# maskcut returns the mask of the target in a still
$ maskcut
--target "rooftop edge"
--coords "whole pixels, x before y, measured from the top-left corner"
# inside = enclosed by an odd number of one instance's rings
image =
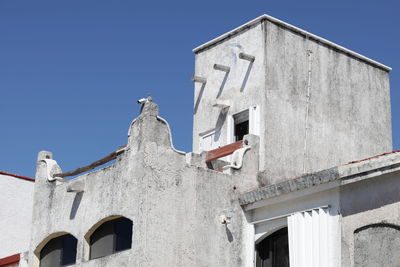
[[[36,180],[33,178],[19,175],[6,172],[0,171],[0,175],[12,176],[13,177],[29,181],[33,182]]]
[[[259,188],[252,191],[241,194],[239,198],[240,205],[246,205],[285,194],[305,189],[326,183],[332,182],[339,179],[343,185],[364,179],[374,177],[374,173],[381,174],[400,170],[400,151],[394,151],[367,158],[362,160],[350,162],[346,164],[316,172],[303,175],[289,180]]]
[[[309,39],[313,39],[338,50],[344,53],[352,56],[384,70],[388,72],[392,70],[392,68],[371,59],[341,46],[334,43],[323,38],[313,34],[280,20],[268,15],[264,14],[236,28],[193,49],[191,52],[198,53],[212,45],[221,42],[230,37],[256,24],[265,20],[275,23],[296,32],[308,37]]]

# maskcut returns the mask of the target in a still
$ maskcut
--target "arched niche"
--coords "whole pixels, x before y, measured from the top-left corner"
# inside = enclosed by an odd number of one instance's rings
[[[361,227],[354,231],[354,260],[355,266],[400,266],[400,255],[399,251],[400,247],[400,227],[397,225],[383,223],[373,224]]]

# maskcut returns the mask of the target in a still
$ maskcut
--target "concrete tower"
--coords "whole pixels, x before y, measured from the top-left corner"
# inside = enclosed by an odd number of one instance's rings
[[[390,94],[388,74],[390,68],[312,34],[269,16],[264,15],[194,49],[195,57],[195,75],[193,79],[195,83],[193,140],[193,151],[198,152],[211,150],[241,140],[246,133],[258,135],[260,139],[260,158],[259,167],[262,174],[260,180],[265,184],[277,182],[306,173],[316,171],[392,150],[390,102]]]

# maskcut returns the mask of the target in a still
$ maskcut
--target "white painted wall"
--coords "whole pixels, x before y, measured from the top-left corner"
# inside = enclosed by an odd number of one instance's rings
[[[232,116],[249,108],[255,106],[260,107],[257,111],[259,117],[263,117],[261,108],[265,106],[265,87],[264,42],[263,25],[259,23],[251,28],[217,45],[196,54],[195,67],[195,75],[206,78],[207,82],[203,89],[201,83],[194,83],[195,90],[194,99],[195,106],[193,126],[193,152],[201,152],[199,139],[201,138],[202,134],[218,128],[221,132],[219,139],[219,145],[223,146],[233,142],[233,133]],[[224,115],[220,108],[213,107],[218,101],[230,103],[227,113]],[[228,74],[213,68],[213,64],[219,64],[230,67],[230,71]],[[245,53],[256,57],[253,63],[238,57],[240,53]],[[250,128],[256,130],[251,117],[250,120]],[[262,128],[257,130],[262,133]],[[252,112],[252,116],[256,114]]]
[[[0,258],[27,251],[29,250],[30,233],[31,225],[33,197],[34,182],[25,180],[8,175],[0,174],[0,243]]]
[[[387,68],[328,42],[294,27],[267,16],[264,16],[237,29],[226,38],[222,37],[212,44],[208,43],[195,51],[195,75],[206,79],[206,83],[195,82],[194,87],[193,152],[200,152],[201,134],[216,129],[220,129],[218,144],[222,146],[232,143],[232,115],[255,106],[260,107],[250,118],[250,133],[260,136],[259,169],[266,174],[259,182],[264,185],[277,183],[308,173],[318,171],[340,165],[356,159],[365,158],[392,150],[389,77]],[[215,105],[219,102],[230,103],[226,116]],[[229,73],[213,68],[215,63],[231,68]],[[241,52],[256,57],[252,63],[240,56]],[[288,161],[291,164],[280,164]]]

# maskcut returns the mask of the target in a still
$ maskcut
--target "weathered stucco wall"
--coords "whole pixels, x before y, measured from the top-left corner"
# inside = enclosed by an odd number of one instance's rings
[[[400,174],[398,171],[393,173],[382,175],[371,179],[365,180],[347,185],[341,188],[341,209],[342,220],[342,266],[398,266],[400,259],[398,256],[399,242],[395,237],[400,235],[400,197],[398,192],[400,191]]]
[[[32,202],[34,186],[34,182],[7,175],[0,174],[0,187],[1,191],[0,198],[0,258],[2,258],[23,252],[28,251],[31,228],[32,208]]]
[[[265,20],[267,52],[266,63],[266,116],[264,121],[268,126],[264,135],[267,154],[264,155],[265,161],[266,182],[276,182],[303,174],[303,164],[305,173],[322,170],[348,162],[352,160],[364,158],[392,150],[391,131],[390,96],[388,72],[352,56],[274,23]],[[308,85],[310,94],[308,112],[308,117],[306,112]],[[276,164],[280,162],[291,162],[289,167],[285,164]],[[305,133],[307,127],[307,138]]]
[[[195,106],[200,93],[201,99],[194,115],[193,140],[193,151],[199,151],[199,134],[218,126],[222,128],[221,145],[229,144],[228,119],[220,115],[218,108],[211,107],[219,99],[230,100],[232,104],[228,111],[227,118],[232,115],[253,105],[259,105],[260,113],[259,127],[260,143],[260,184],[264,185],[280,182],[307,173],[322,170],[354,160],[363,158],[392,150],[389,79],[388,74],[389,69],[344,49],[289,25],[272,18],[261,18],[235,30],[227,36],[195,50],[196,56],[196,75],[207,78],[207,82],[201,95],[202,83],[195,83]],[[250,69],[245,89],[241,90],[243,80],[250,62],[239,58],[240,51],[255,56],[254,65]],[[219,96],[220,87],[225,73],[212,68],[214,63],[223,64],[232,68],[227,77],[224,88]]]
[[[202,83],[195,83],[193,133],[193,152],[200,152],[199,141],[199,135],[209,130],[216,128],[222,128],[221,133],[218,137],[222,145],[230,144],[234,140],[229,140],[228,123],[229,117],[244,110],[248,109],[252,106],[258,106],[262,109],[265,105],[265,98],[262,93],[265,89],[264,78],[265,80],[264,48],[263,25],[259,23],[232,37],[220,44],[207,48],[200,53],[196,54],[195,67],[195,75],[207,78],[207,82],[204,87],[201,94]],[[225,117],[220,108],[211,107],[218,101],[229,100],[231,105]],[[214,64],[221,64],[230,67],[230,71],[225,80],[225,72],[213,69]],[[240,52],[255,56],[254,62],[238,58]],[[263,115],[263,109],[259,112]]]
[[[400,255],[397,250],[400,246],[400,227],[386,224],[377,224],[359,230],[354,233],[354,253],[355,257],[354,262],[354,266],[400,266]]]
[[[318,172],[304,175],[300,177],[268,186],[242,194],[239,200],[245,210],[249,223],[253,223],[255,227],[255,238],[259,239],[288,224],[287,220],[292,214],[318,207],[326,206],[335,219],[330,232],[328,232],[329,238],[334,244],[329,252],[333,259],[328,262],[334,266],[398,266],[400,259],[398,255],[400,228],[400,175],[400,152],[392,152]],[[307,225],[314,228],[314,222]],[[311,238],[312,234],[307,236]]]
[[[363,171],[361,167],[331,167],[391,150],[391,135],[388,70],[337,47],[306,36],[301,32],[270,19],[263,19],[234,32],[229,37],[196,51],[196,75],[207,79],[205,85],[195,82],[195,102],[193,136],[193,153],[182,153],[174,149],[167,123],[158,116],[158,107],[150,101],[146,103],[141,115],[133,121],[129,130],[128,145],[112,166],[83,175],[64,183],[47,181],[47,165],[43,160],[52,153],[44,152],[39,154],[35,187],[32,232],[29,257],[31,266],[37,267],[40,248],[51,238],[63,233],[70,233],[78,239],[76,266],[252,266],[255,240],[284,225],[287,215],[301,210],[328,206],[334,221],[330,236],[334,241],[330,251],[332,264],[347,266],[369,264],[367,255],[375,246],[362,235],[354,236],[354,232],[370,224],[388,224],[399,225],[399,193],[398,173],[387,174],[361,182],[353,181],[351,185],[339,179],[356,175],[351,171],[368,175],[370,170]],[[251,134],[244,137],[252,149],[246,153],[242,169],[219,172],[206,168],[205,153],[200,153],[199,137],[202,133],[217,128],[222,130],[215,137],[222,145],[232,142],[228,123],[232,115],[252,106],[259,106],[259,137]],[[99,259],[89,260],[89,248],[84,236],[101,220],[117,215],[133,220],[133,240],[131,249]],[[265,185],[271,185],[247,194],[253,199],[246,204],[247,219],[239,203],[239,195]],[[84,183],[84,193],[67,192],[67,187],[77,182]],[[217,100],[231,102],[227,114],[213,106]],[[214,63],[231,67],[229,74],[213,69]],[[241,52],[255,57],[254,63],[238,58]],[[386,239],[394,228],[374,233]],[[223,216],[230,218],[230,223],[225,225],[220,222]],[[358,259],[354,254],[354,248],[361,249]],[[325,170],[318,173],[300,176],[305,173]],[[267,224],[265,220],[274,220],[279,217],[273,224]]]
[[[50,235],[59,232],[69,232],[78,239],[77,266],[166,266],[241,266],[246,257],[243,252],[242,229],[245,220],[238,200],[237,188],[235,184],[238,180],[227,174],[223,174],[209,169],[188,164],[186,157],[189,157],[188,162],[197,160],[197,166],[205,165],[204,158],[198,155],[184,155],[173,150],[170,141],[170,135],[167,125],[157,117],[156,105],[152,104],[145,108],[141,116],[135,120],[130,130],[130,135],[127,149],[117,160],[115,164],[104,169],[89,173],[62,184],[47,181],[45,177],[46,167],[43,162],[39,162],[35,191],[30,261],[33,267],[35,260],[34,250]],[[102,219],[113,215],[121,215],[133,220],[133,234],[132,249],[102,258],[88,261],[88,249],[83,238],[90,228]],[[68,185],[78,181],[85,183],[85,193],[67,193],[66,189]],[[227,227],[221,223],[220,215],[232,217]]]

